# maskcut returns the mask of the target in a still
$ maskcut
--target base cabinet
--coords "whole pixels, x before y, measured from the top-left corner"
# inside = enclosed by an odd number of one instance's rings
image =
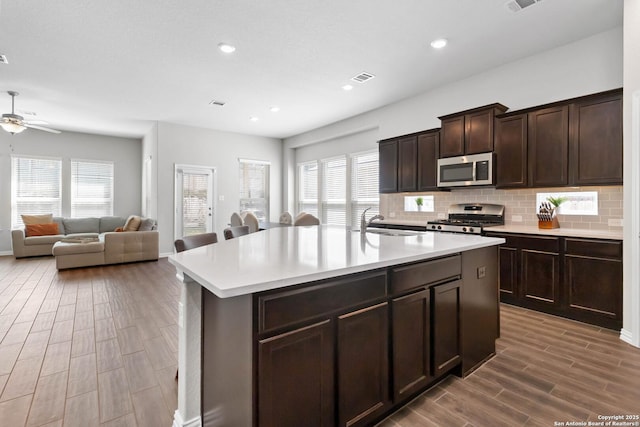
[[[433,303],[433,371],[436,377],[443,375],[461,362],[460,349],[460,303],[461,281],[456,279],[456,281],[441,285],[435,286],[431,288]]]

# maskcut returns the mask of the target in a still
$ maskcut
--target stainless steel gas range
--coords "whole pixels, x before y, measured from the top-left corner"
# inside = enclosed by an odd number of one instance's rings
[[[467,204],[453,204],[449,206],[448,211],[447,219],[427,221],[427,230],[435,231],[475,234],[482,234],[484,228],[489,226],[504,225],[504,214],[505,208],[503,205],[479,203],[471,203]]]

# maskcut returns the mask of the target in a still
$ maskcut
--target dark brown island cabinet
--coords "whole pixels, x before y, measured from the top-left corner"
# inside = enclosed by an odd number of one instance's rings
[[[498,328],[497,246],[491,246],[419,262],[405,264],[249,295],[249,302],[223,301],[203,288],[203,353],[202,398],[203,426],[216,425],[223,416],[213,395],[224,396],[252,419],[251,425],[259,427],[288,427],[369,426],[373,425],[449,374],[466,375],[494,354]],[[243,393],[236,390],[238,383],[244,383],[252,391]],[[249,329],[237,328],[246,324],[252,325]]]
[[[619,330],[622,326],[622,241],[614,240],[542,236],[504,233],[486,232],[487,236],[504,238],[507,242],[499,247],[499,285],[501,302],[512,304],[608,328]]]
[[[494,147],[494,119],[496,115],[503,113],[508,109],[504,105],[497,103],[439,117],[441,121],[441,134],[439,154],[440,158],[487,152],[493,151]]]
[[[439,128],[379,141],[379,187],[381,193],[428,191],[437,189],[437,164],[439,145]]]
[[[602,185],[622,185],[622,152],[623,148],[622,131],[622,89],[604,92],[523,110],[497,115],[495,124],[496,188]]]

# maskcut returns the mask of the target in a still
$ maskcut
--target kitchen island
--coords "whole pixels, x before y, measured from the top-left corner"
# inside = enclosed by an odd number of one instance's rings
[[[169,259],[184,276],[180,318],[179,407],[173,425],[192,425],[200,412],[203,426],[298,426],[371,425],[450,373],[466,375],[494,353],[498,331],[497,247],[504,239],[443,233],[373,230],[364,234],[341,227],[314,226],[275,228],[173,255]]]

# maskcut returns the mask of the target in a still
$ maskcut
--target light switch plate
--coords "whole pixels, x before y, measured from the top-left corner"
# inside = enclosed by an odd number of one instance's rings
[[[612,218],[608,219],[608,226],[618,227],[622,227],[623,225],[623,219],[621,218]]]
[[[477,278],[480,279],[485,277],[486,275],[486,266],[482,266],[477,268]]]

